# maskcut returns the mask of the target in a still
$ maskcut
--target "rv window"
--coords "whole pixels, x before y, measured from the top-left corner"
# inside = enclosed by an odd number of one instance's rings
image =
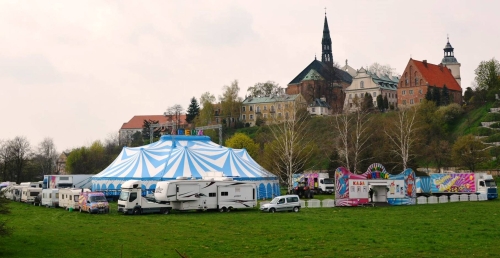
[[[131,202],[137,199],[137,193],[130,193],[130,197],[129,201]]]
[[[72,196],[70,194],[69,199],[70,200],[72,200]]]
[[[30,192],[30,196],[38,196],[39,192]]]
[[[480,186],[484,187],[485,185],[484,181],[480,181]]]
[[[51,193],[49,193],[49,197],[48,198],[53,198],[51,196]],[[44,194],[44,198],[47,198],[46,196],[46,194]]]
[[[209,197],[216,197],[216,193],[209,193]]]
[[[221,192],[221,196],[228,196],[228,192]]]
[[[79,195],[74,195],[74,201],[77,202],[79,198]]]
[[[56,198],[59,198],[59,194],[57,192],[56,194]]]

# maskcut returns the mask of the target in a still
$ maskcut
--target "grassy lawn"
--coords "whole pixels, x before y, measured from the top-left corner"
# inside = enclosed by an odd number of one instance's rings
[[[398,207],[350,208],[304,208],[298,213],[262,213],[257,210],[241,210],[228,213],[208,212],[175,212],[168,215],[155,214],[138,216],[124,215],[116,213],[116,203],[112,203],[112,213],[103,215],[91,215],[10,202],[11,214],[1,215],[0,219],[6,219],[14,231],[13,236],[0,238],[0,257],[179,257],[174,249],[190,257],[401,257],[500,257],[500,200],[481,202],[468,202]]]

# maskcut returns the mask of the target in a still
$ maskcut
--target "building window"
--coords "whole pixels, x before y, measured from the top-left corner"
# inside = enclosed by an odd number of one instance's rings
[[[265,114],[263,116],[265,120],[267,118],[267,114]]]
[[[246,107],[244,107],[246,106],[242,107],[242,111],[245,112],[246,111]]]
[[[350,108],[352,108],[353,103],[349,103]]]
[[[408,79],[405,79],[405,86],[408,86]]]
[[[219,118],[216,118],[216,123],[219,123]]]
[[[253,120],[253,115],[251,115],[253,114],[249,115],[250,120]]]
[[[410,99],[410,104],[414,104],[414,100],[412,99]]]
[[[315,108],[313,106],[312,108],[312,112],[314,113],[315,112]]]
[[[373,92],[373,97],[376,97],[377,96],[376,92]]]
[[[409,94],[412,95],[413,95],[413,90],[409,90]]]
[[[415,78],[415,86],[419,85],[418,84],[418,78]]]
[[[282,113],[278,113],[278,114],[279,119],[282,115]]]
[[[402,100],[403,105],[406,105],[406,100]]]
[[[264,111],[267,111],[267,106],[264,106]]]
[[[287,111],[285,114],[285,118],[288,119],[289,117],[289,113]]]
[[[245,114],[242,116],[244,121],[245,119],[246,121],[246,115]]]
[[[406,91],[404,89],[402,92],[402,95],[406,95]]]
[[[352,99],[352,94],[349,94],[349,99]]]
[[[279,111],[280,109],[281,111],[281,104],[279,104],[277,106]]]
[[[209,197],[216,197],[216,193],[209,193]]]
[[[361,81],[360,84],[360,88],[364,88],[364,81]]]
[[[249,109],[251,111],[253,111],[253,106],[250,106]]]
[[[260,107],[258,105],[256,108],[256,112],[259,113],[260,113]]]
[[[422,90],[420,88],[419,93],[420,94],[422,94]]]

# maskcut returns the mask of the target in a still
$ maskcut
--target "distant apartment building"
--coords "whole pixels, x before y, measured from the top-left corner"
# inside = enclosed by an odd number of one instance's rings
[[[258,119],[268,124],[282,121],[286,118],[289,118],[297,108],[307,107],[307,102],[301,94],[287,95],[263,97],[248,97],[243,101],[241,109],[241,116],[240,118],[242,122],[251,126],[255,126]]]

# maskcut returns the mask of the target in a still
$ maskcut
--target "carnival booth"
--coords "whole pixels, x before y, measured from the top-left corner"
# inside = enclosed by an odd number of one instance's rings
[[[278,178],[266,170],[253,160],[245,149],[234,149],[225,147],[212,142],[208,136],[184,135],[163,135],[158,142],[139,147],[124,147],[120,154],[108,167],[98,174],[92,177],[92,190],[104,192],[108,196],[118,196],[122,185],[125,181],[133,179],[141,180],[143,192],[150,193],[154,192],[157,181],[173,180],[179,178],[201,179],[211,172],[221,172],[224,176],[237,181],[254,181],[257,185],[257,195],[258,199],[271,198],[279,194]]]
[[[415,174],[410,168],[397,175],[392,175],[388,173],[382,165],[378,163],[371,164],[366,172],[360,175],[352,173],[346,169],[342,167],[337,168],[335,175],[335,198],[336,206],[358,206],[373,203],[387,203],[391,205],[410,205],[416,203]]]

